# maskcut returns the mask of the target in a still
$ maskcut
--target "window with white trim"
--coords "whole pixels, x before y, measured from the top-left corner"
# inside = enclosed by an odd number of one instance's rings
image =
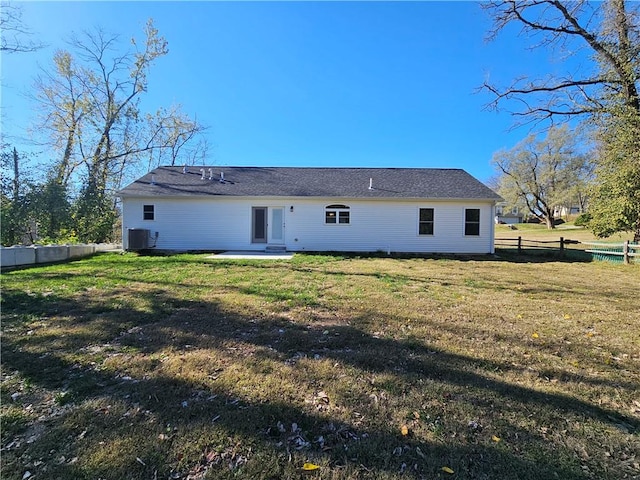
[[[465,236],[480,236],[480,209],[471,208],[469,209],[465,209],[465,219],[464,232]]]
[[[338,204],[328,205],[325,209],[325,224],[350,224],[350,207],[346,205]]]
[[[434,208],[420,208],[419,212],[418,231],[419,235],[434,235]]]
[[[154,220],[155,215],[154,206],[155,205],[143,205],[143,220]]]

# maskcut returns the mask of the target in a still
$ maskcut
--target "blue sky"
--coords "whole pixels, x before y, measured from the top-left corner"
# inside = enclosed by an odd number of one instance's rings
[[[169,43],[169,54],[156,63],[149,78],[149,90],[142,106],[151,111],[176,103],[208,127],[207,136],[210,146],[208,163],[220,165],[386,167],[434,167],[463,168],[484,182],[492,176],[491,157],[499,149],[512,147],[531,132],[525,127],[509,131],[514,119],[506,111],[498,113],[482,110],[491,97],[476,91],[486,77],[503,85],[520,75],[559,71],[565,66],[553,60],[551,52],[527,50],[516,29],[508,30],[491,44],[484,40],[491,21],[476,2],[141,2],[22,2],[23,21],[48,47],[36,53],[2,54],[2,128],[10,143],[35,151],[24,140],[36,110],[25,95],[40,67],[49,67],[54,50],[65,47],[63,40],[71,33],[96,26],[121,35],[124,48],[132,35],[140,39],[143,26],[149,17]]]

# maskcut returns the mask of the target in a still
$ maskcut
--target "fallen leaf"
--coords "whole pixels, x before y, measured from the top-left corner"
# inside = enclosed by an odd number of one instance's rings
[[[449,467],[445,466],[441,468],[442,471],[449,474],[453,474],[455,472]]]
[[[330,401],[329,396],[324,391],[320,391],[317,395],[318,400],[328,404]]]
[[[497,435],[493,435],[492,437],[492,441],[496,442],[496,443],[501,441],[501,438],[496,436]]]
[[[532,335],[532,338],[539,338],[539,334],[536,332],[535,331]]]
[[[205,456],[205,459],[207,463],[212,463],[216,458],[218,454],[217,452],[212,450],[213,451],[209,451]]]
[[[567,314],[564,314],[564,319],[569,320],[567,319],[571,319],[571,315]]]
[[[407,436],[409,434],[409,430],[407,425],[402,425],[401,428],[401,433],[403,436]]]
[[[303,467],[301,468],[305,471],[311,471],[316,470],[320,468],[320,466],[312,463],[304,463]]]

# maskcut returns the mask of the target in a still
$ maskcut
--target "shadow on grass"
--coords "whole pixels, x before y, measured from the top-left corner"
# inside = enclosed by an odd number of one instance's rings
[[[285,319],[229,311],[212,302],[182,300],[160,290],[140,293],[151,309],[143,313],[133,308],[67,298],[53,294],[43,298],[9,290],[3,292],[4,314],[9,316],[2,340],[3,370],[19,372],[29,383],[54,391],[66,391],[65,399],[79,409],[62,413],[62,420],[51,418],[44,421],[50,428],[34,441],[21,447],[31,458],[84,457],[90,449],[105,449],[105,445],[128,444],[132,450],[125,455],[104,454],[102,462],[48,462],[50,478],[184,478],[196,468],[215,470],[215,478],[228,478],[242,470],[246,478],[288,478],[299,473],[300,464],[292,466],[291,455],[299,463],[305,458],[350,474],[350,478],[377,478],[385,473],[414,479],[443,476],[440,466],[454,466],[458,478],[581,479],[607,475],[607,471],[585,473],[571,449],[552,445],[541,434],[511,420],[523,415],[578,421],[589,419],[638,431],[637,419],[566,394],[541,392],[482,375],[474,358],[431,348],[423,342],[382,339],[349,325],[323,326],[294,324]],[[355,422],[329,410],[311,411],[300,398],[288,402],[275,391],[269,399],[241,396],[229,386],[219,385],[215,377],[221,366],[214,361],[203,365],[201,380],[155,374],[152,366],[140,379],[123,372],[100,371],[99,364],[91,365],[87,347],[106,345],[119,353],[123,348],[146,359],[167,349],[180,353],[194,350],[233,352],[232,346],[249,345],[254,348],[231,354],[248,369],[252,357],[261,356],[281,365],[302,359],[329,359],[359,372],[359,376],[385,374],[394,380],[378,388],[401,396],[407,390],[428,388],[445,395],[443,401],[501,410],[514,444],[527,449],[481,442],[462,419],[445,420],[447,434],[457,432],[464,441],[458,444],[437,435],[432,442],[402,435],[397,424]],[[24,314],[41,316],[43,321],[53,312],[64,312],[66,333],[51,335],[26,332]],[[101,423],[114,422],[117,438],[111,438],[105,428],[100,439],[81,432]],[[375,405],[355,391],[352,409],[375,411]],[[8,478],[22,478],[21,465],[17,459],[2,467]],[[159,434],[185,442],[185,456],[169,441],[158,441]],[[313,378],[309,378],[307,388],[317,391]],[[484,368],[510,368],[500,362]],[[82,407],[93,401],[92,408]]]

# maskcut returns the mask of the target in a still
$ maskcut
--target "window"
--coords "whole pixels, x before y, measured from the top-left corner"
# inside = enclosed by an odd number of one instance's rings
[[[146,220],[154,220],[154,205],[143,205],[143,219]]]
[[[419,235],[433,235],[434,231],[434,208],[419,208]]]
[[[465,209],[465,235],[470,236],[480,236],[480,209]]]
[[[345,205],[337,204],[326,206],[325,211],[325,224],[350,224],[350,207]]]

